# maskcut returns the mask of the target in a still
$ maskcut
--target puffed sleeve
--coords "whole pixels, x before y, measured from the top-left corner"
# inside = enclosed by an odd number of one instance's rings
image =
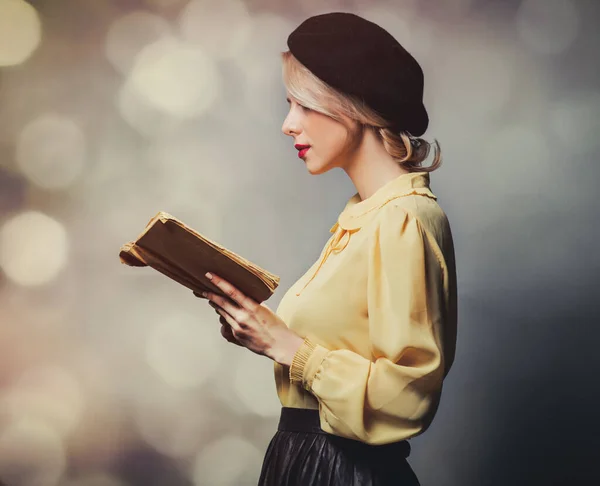
[[[444,297],[443,259],[417,219],[399,206],[384,208],[369,242],[367,291],[369,332],[372,356],[371,360],[347,349],[330,350],[306,338],[294,357],[290,370],[290,379],[300,383],[318,399],[321,426],[326,432],[372,444],[382,444],[402,440],[422,432],[428,427],[438,405],[444,374],[444,357],[441,343]]]

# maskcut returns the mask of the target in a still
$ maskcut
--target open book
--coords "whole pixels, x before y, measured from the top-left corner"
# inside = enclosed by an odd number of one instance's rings
[[[122,263],[138,267],[149,266],[197,293],[207,290],[220,295],[225,294],[204,276],[206,272],[211,272],[225,279],[246,295],[258,302],[262,302],[270,298],[279,284],[280,278],[244,258],[203,236],[169,214],[161,211],[154,216],[137,239],[122,246],[119,255]]]

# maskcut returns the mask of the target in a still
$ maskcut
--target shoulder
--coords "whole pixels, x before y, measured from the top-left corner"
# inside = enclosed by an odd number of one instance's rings
[[[371,234],[373,239],[372,243],[376,245],[396,245],[401,244],[398,240],[403,240],[404,244],[409,244],[419,247],[425,247],[435,254],[440,261],[447,259],[446,254],[452,251],[452,236],[448,219],[444,211],[435,200],[421,196],[410,196],[392,200],[380,209],[374,220],[374,227]]]
[[[374,216],[370,230],[370,236],[376,246],[387,243],[393,244],[397,239],[405,239],[409,237],[419,236],[422,232],[422,226],[420,220],[403,205],[390,201],[380,208]]]
[[[391,200],[380,209],[375,219],[376,226],[391,226],[399,224],[404,224],[412,222],[420,226],[426,231],[430,232],[435,235],[442,233],[448,224],[448,219],[446,214],[436,200],[425,196],[417,195],[409,195],[411,196],[402,197]]]

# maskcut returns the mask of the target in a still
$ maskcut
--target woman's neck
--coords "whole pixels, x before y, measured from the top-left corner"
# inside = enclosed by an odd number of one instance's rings
[[[368,198],[384,185],[409,171],[403,168],[385,149],[382,142],[371,129],[367,129],[363,132],[361,142],[353,152],[347,163],[342,168],[350,178],[356,188],[361,200]]]

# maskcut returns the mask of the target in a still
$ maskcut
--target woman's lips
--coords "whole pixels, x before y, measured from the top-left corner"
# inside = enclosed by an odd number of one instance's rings
[[[304,158],[306,154],[310,147],[310,145],[304,144],[295,144],[295,148],[299,151],[298,153],[298,157],[300,158]]]
[[[302,149],[298,152],[298,157],[300,158],[304,158],[306,154],[310,148],[311,147],[307,147]]]

